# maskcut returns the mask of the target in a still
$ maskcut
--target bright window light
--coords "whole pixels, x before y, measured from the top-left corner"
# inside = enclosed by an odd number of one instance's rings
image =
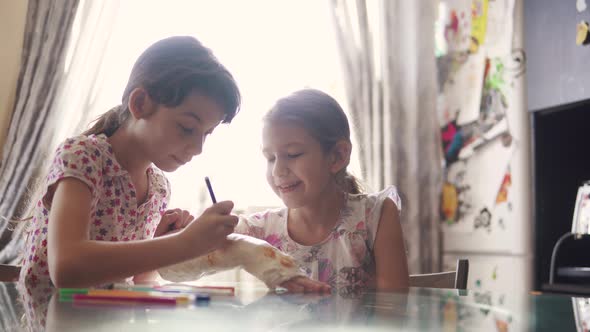
[[[113,37],[104,53],[105,61],[101,75],[101,87],[94,90],[96,100],[93,118],[119,103],[133,63],[144,49],[157,40],[174,35],[193,35],[212,50],[221,62],[231,71],[239,85],[243,98],[242,110],[230,125],[222,125],[207,139],[203,154],[193,159],[191,163],[168,175],[172,185],[172,207],[179,207],[197,213],[210,202],[205,189],[204,176],[210,176],[218,200],[233,200],[238,208],[243,210],[256,206],[280,206],[281,202],[269,188],[264,176],[266,164],[261,152],[261,118],[275,100],[299,89],[309,87],[323,90],[332,95],[346,108],[340,62],[327,1],[309,0],[278,1],[274,0],[238,1],[220,0],[210,1],[178,0],[156,1],[125,0],[121,2],[119,18],[115,23]],[[355,174],[360,174],[357,159],[354,155],[350,170]]]

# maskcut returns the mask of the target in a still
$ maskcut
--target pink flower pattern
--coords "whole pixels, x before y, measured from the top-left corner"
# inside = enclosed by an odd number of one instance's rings
[[[69,177],[78,179],[88,185],[92,194],[91,215],[89,227],[89,239],[101,241],[126,241],[152,238],[162,214],[166,210],[170,195],[170,185],[164,174],[152,165],[147,171],[149,187],[147,200],[138,207],[135,189],[128,173],[116,160],[112,148],[104,135],[92,135],[71,138],[62,143],[55,152],[53,162],[45,180],[42,198],[38,200],[27,234],[20,278],[21,285],[27,288],[27,293],[50,292],[54,286],[50,279],[47,263],[47,229],[54,186],[59,180]]]
[[[353,297],[374,286],[375,268],[373,253],[373,246],[380,217],[382,203],[387,198],[391,198],[401,211],[401,202],[395,187],[389,187],[375,194],[347,195],[346,206],[342,209],[340,221],[326,239],[320,243],[312,246],[304,246],[291,239],[287,230],[287,218],[288,212],[286,208],[270,210],[248,216],[241,216],[236,232],[264,239],[272,245],[295,258],[304,272],[310,277],[327,283],[342,296]]]

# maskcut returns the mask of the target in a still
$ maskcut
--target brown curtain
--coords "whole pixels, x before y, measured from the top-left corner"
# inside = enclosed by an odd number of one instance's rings
[[[437,91],[434,46],[434,28],[437,0],[410,1],[406,0],[382,0],[368,1],[332,0],[331,5],[344,73],[348,106],[359,148],[363,177],[370,190],[379,190],[388,185],[396,185],[402,198],[402,222],[411,273],[424,273],[440,271],[441,261],[440,235],[438,211],[442,168],[438,126],[435,107]]]
[[[8,248],[4,247],[12,235],[6,218],[12,218],[17,212],[17,208],[26,192],[27,187],[32,177],[38,170],[46,154],[47,142],[51,140],[54,128],[46,123],[53,123],[57,111],[52,107],[58,86],[64,75],[65,53],[67,41],[70,34],[79,0],[29,0],[28,5],[21,65],[17,87],[14,109],[11,118],[0,167],[0,216],[5,217],[0,220],[0,263],[9,262],[15,259],[19,248],[15,247]]]

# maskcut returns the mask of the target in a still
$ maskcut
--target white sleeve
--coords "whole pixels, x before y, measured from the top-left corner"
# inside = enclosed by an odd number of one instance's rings
[[[389,198],[394,202],[400,212],[402,207],[401,199],[395,186],[390,186],[379,192],[372,194],[368,195],[366,200],[365,211],[366,215],[365,218],[369,232],[370,232],[369,236],[370,246],[372,248],[375,240],[380,220],[382,207],[385,200]]]

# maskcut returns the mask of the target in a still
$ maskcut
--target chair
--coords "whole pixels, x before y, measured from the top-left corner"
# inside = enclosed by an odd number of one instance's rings
[[[442,288],[465,290],[467,286],[469,267],[469,263],[467,259],[459,259],[457,261],[456,270],[444,272],[427,274],[420,274],[410,275],[409,280],[410,287]]]
[[[20,266],[12,265],[0,264],[0,282],[8,282],[17,281],[19,277],[20,271]]]

